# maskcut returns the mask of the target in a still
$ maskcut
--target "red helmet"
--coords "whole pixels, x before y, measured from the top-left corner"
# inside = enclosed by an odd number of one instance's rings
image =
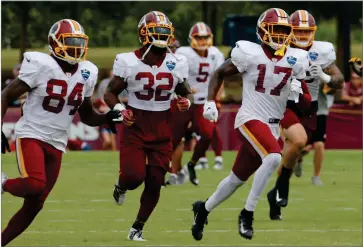
[[[305,10],[296,10],[290,17],[292,25],[293,31],[292,43],[298,47],[303,48],[305,48],[311,46],[313,41],[315,37],[315,33],[317,28],[314,17],[307,11]]]
[[[75,64],[82,61],[86,59],[86,55],[88,50],[88,37],[85,33],[83,27],[76,21],[69,19],[64,19],[55,23],[51,28],[48,35],[49,49],[51,53],[56,57],[71,64]]]
[[[209,26],[203,22],[198,22],[192,26],[189,33],[189,39],[191,47],[197,50],[205,50],[212,46],[213,46],[213,34]]]
[[[292,34],[292,29],[290,19],[288,15],[284,10],[277,8],[270,8],[263,13],[259,18],[257,24],[257,37],[264,43],[276,50],[279,50],[289,44]]]
[[[174,29],[172,26],[172,24],[167,16],[161,12],[157,11],[151,11],[142,17],[138,25],[139,33],[139,39],[143,46],[148,45],[146,44],[151,44],[157,47],[164,48],[170,45],[171,40],[174,36]]]

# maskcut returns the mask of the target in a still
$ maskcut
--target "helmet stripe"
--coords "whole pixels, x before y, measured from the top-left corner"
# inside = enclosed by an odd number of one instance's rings
[[[200,24],[199,22],[199,31],[201,32],[205,32],[206,28],[205,29],[205,24],[201,22]]]
[[[75,27],[72,21],[73,20],[67,19],[65,19],[68,23],[70,26],[72,30],[73,33],[75,31]]]
[[[153,11],[153,12],[156,17],[158,22],[160,21],[160,20],[159,16],[158,11]]]
[[[304,25],[307,21],[306,11],[300,10],[302,11],[298,11],[301,12],[302,19],[301,20],[303,24],[304,22]]]
[[[163,13],[158,11],[157,11],[159,18],[161,22],[165,22],[166,20],[166,19]]]
[[[309,22],[309,14],[306,10],[304,11],[306,15],[306,20],[308,24]]]
[[[77,24],[79,23],[73,20],[71,20],[72,23],[75,29],[75,31],[81,31],[80,26],[81,25]]]

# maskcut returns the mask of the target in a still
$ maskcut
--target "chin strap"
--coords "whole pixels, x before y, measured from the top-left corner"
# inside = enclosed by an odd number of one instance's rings
[[[285,51],[286,49],[286,45],[282,45],[282,46],[278,51],[277,49],[275,53],[274,54],[274,55],[279,56],[284,56]]]

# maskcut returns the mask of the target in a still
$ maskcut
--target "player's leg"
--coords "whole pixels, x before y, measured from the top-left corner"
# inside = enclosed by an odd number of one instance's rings
[[[172,157],[172,167],[170,175],[166,184],[168,185],[179,184],[183,183],[183,179],[180,178],[185,176],[184,175],[182,167],[182,157],[184,149],[184,140],[182,140],[174,151]]]
[[[219,131],[217,127],[215,127],[214,130],[213,136],[211,142],[212,149],[214,150],[215,156],[215,162],[214,169],[219,170],[221,170],[223,167],[222,148],[222,140],[221,140]]]
[[[307,140],[307,136],[306,132],[299,119],[294,112],[289,109],[288,108],[285,112],[283,120],[280,123],[283,129],[283,133],[286,140],[285,144],[283,157],[278,174],[275,186],[272,193],[276,195],[276,202],[279,206],[284,207],[288,205],[289,182],[293,169],[298,159],[306,144]]]
[[[198,161],[203,155],[209,147],[213,134],[215,126],[215,123],[208,120],[203,117],[203,105],[193,105],[193,108],[191,108],[193,116],[192,123],[193,126],[201,137],[195,146],[193,154],[191,159],[187,165],[189,174],[189,178],[191,182],[195,185],[199,184],[196,174],[195,170],[195,166]]]
[[[315,185],[323,185],[323,184],[320,178],[320,175],[324,159],[325,145],[326,124],[327,116],[325,115],[319,115],[317,118],[317,128],[313,135],[312,140],[313,138],[314,156],[314,171],[312,179],[312,183]]]
[[[112,146],[111,135],[108,130],[109,129],[105,127],[107,126],[100,126],[100,131],[102,138],[103,142],[102,143],[102,149],[105,150],[111,150]]]
[[[117,205],[122,205],[126,198],[126,194],[127,190],[133,190],[137,188],[144,182],[146,174],[146,170],[145,166],[147,162],[147,159],[143,147],[139,144],[127,142],[128,143],[122,142],[120,146],[119,156],[120,166],[118,181],[116,182],[115,187],[113,193],[113,197]]]
[[[254,176],[252,186],[246,202],[245,208],[241,212],[239,216],[239,232],[242,237],[249,239],[253,238],[253,230],[252,226],[253,220],[253,215],[258,202],[262,193],[266,187],[273,173],[278,167],[280,165],[281,159],[280,147],[277,141],[279,134],[279,127],[277,123],[269,126],[266,124],[256,120],[252,120],[247,122],[239,128],[242,134],[254,148],[259,155],[262,161]]]
[[[146,169],[145,186],[140,199],[140,206],[138,214],[136,219],[130,231],[129,235],[129,239],[138,241],[139,240],[144,240],[142,233],[144,225],[147,221],[155,208],[159,200],[161,187],[164,181],[164,178],[167,171],[170,170],[170,162],[172,154],[172,142],[164,142],[160,143],[151,144],[146,147],[146,154],[148,158],[148,163]]]
[[[57,179],[59,172],[61,162],[62,152],[47,144],[33,139],[17,139],[17,158],[22,177],[18,179],[10,179],[6,181],[4,185],[6,191],[12,191],[12,194],[16,196],[20,196],[25,198],[22,208],[14,215],[2,233],[2,246],[6,245],[22,233],[32,222],[43,207],[44,202],[52,189]],[[26,185],[18,183],[20,180],[27,181],[34,181],[31,183],[25,183]],[[21,189],[23,194],[21,196],[15,189]],[[42,181],[41,184],[36,185],[36,181]]]

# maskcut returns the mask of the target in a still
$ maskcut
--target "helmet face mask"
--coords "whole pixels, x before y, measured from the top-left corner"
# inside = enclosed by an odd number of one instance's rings
[[[168,47],[171,43],[172,39],[174,36],[174,29],[171,22],[169,20],[163,13],[157,11],[153,11],[143,16],[139,23],[139,39],[143,46],[150,44],[159,48],[164,48]]]
[[[88,36],[84,34],[83,28],[81,27],[79,23],[72,20],[65,19],[60,21],[53,25],[50,31],[48,36],[49,42],[49,47],[51,54],[52,54],[59,59],[67,62],[73,65],[77,63],[85,60],[88,50]]]

